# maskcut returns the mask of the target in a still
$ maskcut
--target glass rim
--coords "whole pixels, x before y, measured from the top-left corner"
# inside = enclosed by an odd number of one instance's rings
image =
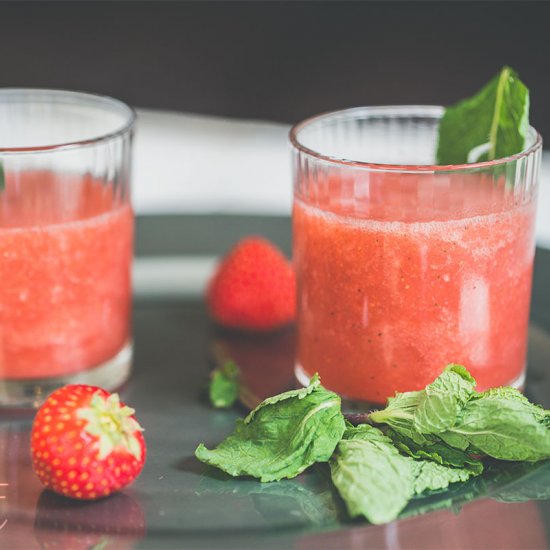
[[[126,133],[133,129],[137,116],[135,109],[127,104],[123,101],[106,95],[80,91],[51,88],[27,87],[2,87],[0,90],[0,102],[3,96],[14,95],[18,93],[24,94],[53,95],[61,98],[65,97],[79,100],[91,100],[115,107],[123,113],[124,120],[116,129],[88,138],[45,145],[28,146],[18,147],[0,147],[0,154],[34,153],[49,152],[85,147],[113,139]]]
[[[386,105],[382,106],[362,106],[324,112],[305,119],[293,125],[290,130],[289,137],[292,146],[298,151],[318,160],[339,166],[346,166],[374,171],[387,171],[425,173],[459,171],[481,168],[489,168],[525,158],[542,148],[542,137],[536,129],[529,125],[529,129],[535,134],[534,142],[516,154],[487,161],[482,161],[470,163],[442,165],[432,164],[409,164],[379,163],[363,161],[359,161],[327,155],[306,146],[299,139],[300,132],[312,124],[337,115],[351,115],[359,113],[376,114],[382,115],[391,111],[410,115],[415,114],[434,117],[441,116],[444,110],[444,106],[430,105]]]

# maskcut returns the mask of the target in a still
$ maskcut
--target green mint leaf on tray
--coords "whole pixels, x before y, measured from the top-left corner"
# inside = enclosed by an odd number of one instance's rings
[[[413,496],[429,490],[440,490],[446,488],[450,483],[465,481],[474,475],[472,471],[445,466],[426,460],[417,460],[401,455],[390,439],[378,429],[369,425],[361,425],[346,430],[330,463],[333,482],[346,503],[349,514],[353,517],[363,515],[372,523],[379,524],[394,520],[405,507]]]
[[[473,392],[474,381],[464,367],[450,364],[440,376],[424,390],[399,394],[389,400],[387,408],[370,414],[370,421],[389,426],[398,447],[411,456],[431,458],[443,464],[455,465],[459,455],[450,453],[450,449],[471,455],[485,455],[499,460],[520,461],[536,461],[550,458],[550,412],[532,403],[514,388],[499,388],[480,393]]]
[[[438,165],[460,164],[491,160],[517,154],[523,150],[529,125],[529,92],[514,70],[504,66],[498,74],[474,96],[447,107],[440,122],[436,160]]]
[[[474,379],[464,367],[459,365],[450,365],[445,370],[433,383],[429,384],[421,394],[415,413],[414,422],[416,430],[423,434],[438,433],[454,425],[458,415],[473,393],[476,383]]]
[[[330,462],[332,480],[344,502],[351,517],[364,516],[372,523],[379,524],[389,522],[396,518],[412,497],[414,478],[407,458],[400,455],[389,439],[379,429],[366,425],[361,425],[355,428],[348,428],[335,453]]]
[[[265,482],[294,477],[316,462],[328,462],[345,429],[344,417],[341,412],[341,402],[339,397],[321,386],[318,377],[314,375],[309,387],[284,393],[263,402],[244,419],[238,420],[234,432],[213,450],[209,450],[202,444],[198,446],[195,453],[197,458],[206,463],[217,467],[229,474],[235,476],[247,475],[255,477]]]
[[[476,393],[474,379],[463,366],[451,364],[446,367],[440,376],[423,390],[395,394],[385,409],[367,414],[342,415],[340,397],[322,387],[317,374],[312,378],[308,387],[294,390],[266,399],[245,418],[237,421],[236,429],[216,449],[208,450],[202,443],[196,450],[197,458],[234,476],[249,475],[265,482],[294,477],[316,462],[329,462],[332,481],[344,501],[351,516],[363,516],[373,523],[384,523],[419,511],[449,507],[474,499],[490,486],[485,474],[487,466],[490,475],[505,482],[524,470],[529,475],[531,466],[538,471],[537,462],[550,458],[550,412],[532,403],[516,389],[504,387]],[[547,497],[549,491],[537,489],[537,481],[548,475],[548,470],[540,470],[526,493],[510,488],[499,497],[505,500]],[[451,485],[448,495],[444,492]]]
[[[414,480],[413,486],[414,494],[418,495],[427,491],[435,491],[447,488],[451,483],[462,482],[467,480],[474,475],[479,475],[480,472],[474,473],[472,470],[464,468],[456,468],[445,466],[429,460],[412,460],[410,464],[412,468]]]
[[[209,388],[209,395],[210,401],[215,408],[226,408],[230,407],[235,403],[239,396],[240,390],[240,371],[238,367],[234,362],[228,361],[222,366],[215,369],[212,373]]]
[[[399,433],[420,444],[426,444],[426,435],[439,433],[454,425],[458,416],[465,404],[474,392],[475,381],[464,367],[452,364],[447,366],[441,375],[423,390],[414,392],[397,393],[395,397],[389,399],[387,408],[373,412],[369,417],[374,423],[386,423]]]
[[[449,431],[467,441],[473,450],[497,459],[515,461],[537,461],[550,458],[550,413],[538,406],[531,403],[515,389],[511,388],[504,390],[500,387],[497,391],[491,390],[479,394],[467,403],[458,421]]]
[[[418,459],[426,459],[445,466],[468,469],[475,475],[481,474],[484,468],[482,461],[474,457],[462,450],[451,447],[444,442],[433,436],[425,439],[423,445],[418,445],[415,441],[395,432],[394,430],[390,429],[385,432],[402,454]]]

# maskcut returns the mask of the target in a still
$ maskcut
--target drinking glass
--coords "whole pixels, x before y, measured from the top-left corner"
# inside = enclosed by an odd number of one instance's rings
[[[90,94],[65,91],[32,89],[0,89],[0,407],[36,406],[54,389],[67,383],[87,383],[114,390],[129,375],[131,360],[130,318],[133,215],[130,200],[130,167],[134,111],[119,100]]]
[[[516,155],[485,162],[447,166],[435,165],[438,127],[444,108],[432,106],[363,107],[325,114],[297,124],[291,131],[294,167],[293,239],[298,288],[298,344],[296,374],[303,384],[317,371],[325,386],[350,399],[381,403],[398,391],[418,390],[434,380],[448,363],[462,364],[474,375],[481,390],[499,385],[523,386],[525,373],[526,349],[534,248],[534,229],[538,176],[542,143],[540,135],[530,127],[524,151]]]

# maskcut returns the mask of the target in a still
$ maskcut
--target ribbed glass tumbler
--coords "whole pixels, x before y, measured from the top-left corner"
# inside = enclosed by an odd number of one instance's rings
[[[130,326],[133,214],[130,202],[130,165],[134,112],[119,100],[88,94],[51,90],[1,89],[0,94],[0,407],[37,406],[52,390],[66,383],[89,383],[112,389],[120,385],[128,376],[131,361]]]
[[[319,116],[296,125],[291,132],[294,162],[294,204],[293,211],[294,257],[298,281],[298,348],[296,372],[302,383],[318,371],[325,386],[350,399],[381,403],[398,391],[419,390],[429,383],[450,363],[463,364],[477,379],[479,389],[508,384],[523,385],[534,249],[534,229],[538,176],[542,143],[539,133],[530,128],[525,150],[516,155],[487,162],[448,166],[434,165],[441,107],[402,106],[352,109]]]

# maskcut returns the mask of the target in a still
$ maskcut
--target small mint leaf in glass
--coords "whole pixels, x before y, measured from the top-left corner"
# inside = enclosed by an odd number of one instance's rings
[[[0,161],[0,192],[4,190],[5,188],[5,174],[3,166],[3,165]]]
[[[514,70],[505,66],[496,76],[475,95],[446,108],[440,123],[436,159],[438,165],[462,164],[491,160],[517,154],[523,150],[529,125],[529,92]]]
[[[196,457],[203,462],[216,467],[233,476],[241,476],[246,475],[258,478],[264,482],[294,477],[316,462],[328,462],[345,430],[345,422],[341,410],[341,400],[336,394],[325,389],[319,383],[318,378],[314,376],[309,387],[289,392],[270,398],[262,403],[245,418],[237,420],[235,431],[214,449],[209,450],[203,444],[199,445],[195,452]]]
[[[209,395],[210,401],[215,408],[226,408],[230,407],[235,403],[239,396],[241,383],[240,382],[240,370],[234,362],[228,361],[222,366],[215,369],[212,373],[209,388]]]

